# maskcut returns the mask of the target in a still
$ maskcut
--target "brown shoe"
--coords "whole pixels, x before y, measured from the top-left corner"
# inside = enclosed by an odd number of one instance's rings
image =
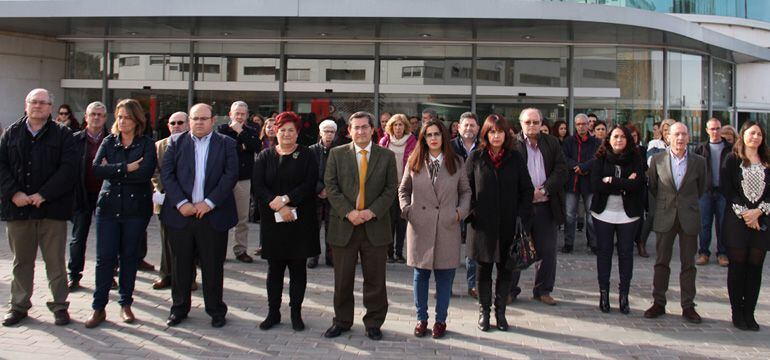
[[[718,255],[717,259],[719,266],[724,267],[725,267],[729,266],[729,262],[730,264],[728,257],[725,255]]]
[[[160,278],[154,281],[152,285],[152,289],[158,290],[167,288],[171,286],[171,280],[168,276],[164,278]]]
[[[471,288],[469,289],[468,290],[468,295],[473,298],[476,299],[478,298],[477,288]]]
[[[665,314],[665,307],[661,305],[657,304],[653,304],[650,308],[645,311],[644,316],[645,318],[649,318],[650,319],[659,317]]]
[[[702,319],[699,314],[695,311],[694,307],[690,307],[682,310],[682,317],[689,322],[692,323],[698,324],[702,322]]]
[[[443,338],[445,336],[446,332],[446,323],[442,323],[436,322],[434,325],[432,332],[432,338],[437,339]]]
[[[136,319],[132,311],[130,306],[122,306],[121,308],[121,312],[120,314],[123,321],[123,322],[128,323],[133,323]]]
[[[416,325],[414,329],[414,336],[419,337],[423,337],[427,334],[428,330],[427,328],[428,324],[427,321],[419,321]]]
[[[700,254],[696,260],[696,265],[704,265],[708,264],[709,260],[709,256],[705,254]]]
[[[147,262],[143,260],[139,263],[138,268],[138,270],[143,271],[149,271],[147,272],[155,271],[155,269],[154,265],[150,264]]]
[[[244,252],[244,253],[241,254],[236,256],[236,259],[241,262],[248,263],[253,263],[253,258]]]
[[[87,328],[92,328],[96,327],[106,320],[106,313],[104,309],[100,309],[102,310],[94,310],[94,311],[91,316],[87,321],[86,319],[85,326]]]
[[[638,254],[640,257],[647,258],[649,257],[649,254],[646,249],[646,243],[642,242],[638,242],[640,243],[637,243]]]
[[[556,300],[554,299],[549,295],[542,295],[538,296],[534,296],[533,299],[541,302],[547,305],[553,306],[557,304]]]

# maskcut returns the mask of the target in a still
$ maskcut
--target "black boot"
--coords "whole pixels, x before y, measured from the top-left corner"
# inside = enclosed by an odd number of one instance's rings
[[[269,311],[267,316],[264,321],[260,323],[259,328],[262,330],[267,330],[280,323],[281,321],[281,315],[279,309],[275,308],[271,308]]]
[[[490,313],[492,298],[492,291],[490,282],[478,282],[477,287],[480,306],[479,315],[478,328],[483,331],[489,331],[490,327]]]
[[[610,313],[609,294],[608,290],[600,290],[600,298],[599,307],[602,313]]]
[[[301,308],[299,307],[292,307],[291,310],[291,321],[293,330],[298,331],[302,331],[305,329],[305,325],[302,319],[301,314]]]
[[[742,330],[748,330],[744,315],[744,310],[741,308],[732,308],[732,323],[735,328]]]
[[[628,294],[623,294],[622,292],[619,296],[619,309],[622,314],[629,314],[630,310],[629,302],[628,298]]]
[[[501,331],[508,331],[509,327],[509,325],[506,318],[506,306],[504,305],[500,307],[496,307],[495,312],[496,324],[496,328]]]
[[[760,290],[763,266],[761,265],[747,265],[746,274],[746,282],[745,286],[743,314],[747,329],[751,331],[759,331],[760,328],[755,319],[754,314]]]
[[[731,261],[728,268],[727,281],[727,287],[732,313],[732,322],[735,327],[741,330],[748,330],[744,316],[744,298],[747,274],[746,272],[747,268],[745,264],[740,264],[736,261]]]

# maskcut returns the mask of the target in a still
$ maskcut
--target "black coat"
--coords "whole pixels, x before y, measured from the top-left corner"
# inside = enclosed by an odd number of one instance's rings
[[[526,227],[531,224],[533,187],[526,164],[520,153],[514,150],[507,150],[503,156],[501,169],[495,169],[491,159],[485,149],[476,149],[470,155],[466,163],[466,168],[472,193],[470,223],[467,236],[468,256],[475,261],[489,263],[504,263],[516,229],[516,218],[521,217]]]
[[[569,177],[567,181],[567,191],[579,194],[592,194],[590,174],[584,175],[577,175],[573,170],[575,166],[579,166],[582,171],[589,172],[595,159],[595,154],[600,145],[600,141],[593,136],[589,136],[587,141],[582,143],[578,141],[577,134],[566,138],[562,145],[568,170]]]
[[[278,260],[301,259],[319,255],[320,251],[320,243],[318,221],[316,210],[316,185],[319,174],[316,159],[311,150],[301,145],[290,155],[279,155],[274,146],[259,153],[255,163],[252,181],[252,191],[255,197],[260,215],[260,232],[262,247],[262,258],[270,260]],[[291,201],[286,205],[297,208],[297,221],[276,223],[274,213],[268,204],[278,195],[287,195]]]
[[[317,195],[323,190],[325,186],[323,176],[325,172],[326,162],[328,158],[330,151],[333,146],[328,148],[323,145],[322,141],[320,141],[315,144],[311,145],[309,148],[315,156],[318,164],[318,179],[315,190]]]
[[[89,205],[89,196],[86,185],[87,168],[92,166],[92,162],[88,162],[88,135],[86,130],[84,129],[73,134],[74,139],[78,156],[78,180],[75,186],[75,210],[86,210],[92,205]],[[103,133],[102,142],[108,135],[107,128],[103,128]]]
[[[104,139],[97,153],[93,163],[95,176],[104,179],[97,203],[96,214],[101,217],[128,218],[149,218],[153,212],[152,197],[153,188],[151,180],[157,165],[156,147],[153,140],[146,136],[136,136],[128,148],[122,145],[119,135],[111,134]],[[127,164],[134,162],[143,157],[138,169],[132,172],[127,171]],[[106,158],[106,164],[101,163]]]
[[[701,155],[706,159],[706,163],[707,173],[709,181],[708,182],[707,191],[711,191],[713,186],[712,171],[712,167],[710,155],[711,150],[710,149],[709,141],[706,141],[699,144],[694,150],[695,153]],[[720,155],[720,170],[725,161],[726,157],[732,152],[733,145],[731,144],[722,137],[722,143],[724,146]],[[720,181],[721,179],[721,173],[720,175]]]
[[[543,162],[545,170],[546,180],[543,185],[548,194],[551,211],[553,219],[557,224],[563,224],[566,218],[565,213],[565,197],[564,188],[568,173],[562,149],[557,139],[551,135],[543,134],[538,135],[538,147],[543,157]],[[518,140],[515,144],[515,148],[522,154],[523,159],[526,163],[528,157],[527,146],[524,142],[525,138],[521,134]]]
[[[465,150],[463,143],[462,137],[461,136],[457,136],[449,142],[451,144],[453,149],[457,155],[461,157],[463,160],[467,160],[467,159],[469,155]],[[477,138],[474,143],[475,143],[476,147],[474,147],[474,151],[477,147],[478,145],[478,138]]]
[[[50,117],[35,137],[27,130],[26,115],[8,127],[0,139],[0,219],[5,221],[18,220],[41,219],[68,220],[72,217],[74,201],[73,188],[77,179],[78,158],[72,134],[68,128],[53,121]],[[39,209],[31,205],[19,208],[12,202],[12,198],[18,191],[30,195],[38,193],[45,199]]]
[[[243,180],[250,179],[252,175],[255,156],[260,150],[262,143],[258,136],[258,132],[250,124],[244,124],[243,129],[240,134],[231,129],[228,124],[223,124],[218,127],[217,131],[221,134],[225,135],[237,141],[237,151],[239,163],[239,173],[238,180]]]
[[[597,213],[602,213],[605,209],[608,197],[611,195],[621,195],[625,212],[628,217],[640,217],[643,213],[642,194],[646,191],[644,186],[645,180],[644,164],[646,164],[642,157],[635,155],[625,164],[620,165],[620,177],[616,177],[616,166],[608,160],[606,156],[597,159],[592,163],[591,178],[593,193],[593,197],[591,205],[591,211]],[[612,181],[608,184],[601,180],[606,177],[612,177]],[[632,173],[636,173],[636,178],[632,180],[628,178]]]
[[[770,231],[770,216],[762,214],[759,218],[759,224],[765,226],[766,231],[758,231],[748,228],[743,220],[737,216],[733,209],[733,205],[743,206],[749,209],[756,209],[762,202],[770,204],[770,169],[764,168],[765,182],[764,192],[756,202],[752,202],[745,196],[742,186],[743,176],[741,166],[741,161],[736,155],[731,153],[723,160],[720,176],[720,190],[725,198],[725,204],[721,238],[725,241],[725,246],[741,248],[750,247],[770,251],[770,241],[768,241],[768,231]]]

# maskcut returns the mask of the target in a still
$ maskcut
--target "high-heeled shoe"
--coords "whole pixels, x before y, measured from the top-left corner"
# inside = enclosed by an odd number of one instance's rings
[[[485,331],[485,332],[490,330],[490,309],[483,306],[481,306],[480,309],[479,314],[478,327],[481,331]]]
[[[599,306],[600,310],[604,313],[610,313],[609,294],[608,290],[600,290],[600,299]]]
[[[619,297],[619,311],[623,314],[629,314],[630,310],[629,302],[628,298],[628,294],[620,294]]]

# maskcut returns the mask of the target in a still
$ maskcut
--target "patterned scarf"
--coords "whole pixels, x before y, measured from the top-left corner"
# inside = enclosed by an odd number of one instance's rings
[[[495,168],[498,169],[502,166],[502,159],[505,153],[505,149],[501,148],[497,155],[493,154],[494,153],[490,150],[492,149],[487,149],[487,152]]]

